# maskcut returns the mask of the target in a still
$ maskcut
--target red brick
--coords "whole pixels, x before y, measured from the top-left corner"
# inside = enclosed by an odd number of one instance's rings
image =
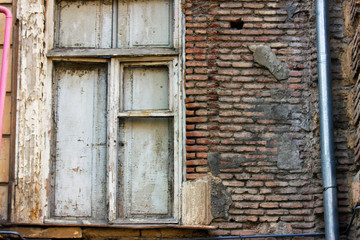
[[[290,198],[287,196],[278,196],[274,195],[276,196],[266,196],[266,200],[269,201],[275,201],[277,202],[282,201],[286,201]]]
[[[187,146],[186,149],[188,151],[196,151],[194,152],[199,151],[207,151],[208,149],[208,147],[204,146]]]
[[[207,62],[199,61],[187,61],[186,64],[186,66],[189,66],[187,67],[192,66],[198,67],[201,66],[199,67],[203,66],[207,66]]]
[[[277,222],[279,218],[280,217],[271,217],[267,216],[263,216],[259,218],[260,222]]]
[[[187,122],[192,123],[198,123],[207,122],[208,119],[204,117],[191,117],[190,119],[190,117],[186,119]]]
[[[207,153],[196,153],[197,158],[207,158],[208,154],[207,156]]]
[[[207,160],[189,160],[191,161],[186,161],[186,165],[188,166],[197,165],[206,165],[208,164]]]
[[[236,208],[243,209],[255,209],[259,208],[259,203],[247,202],[236,202],[235,205]]]
[[[269,202],[265,202],[267,203],[261,203],[260,206],[262,208],[279,208],[279,204],[277,203]]]
[[[195,179],[207,176],[207,174],[186,174],[186,178],[189,179]]]
[[[264,196],[258,195],[232,195],[233,200],[236,201],[262,201],[264,200]]]
[[[260,209],[256,209],[258,210],[245,210],[244,213],[248,215],[256,215],[254,216],[259,215],[257,216],[261,215],[260,216],[264,215],[265,211]]]
[[[264,184],[268,187],[286,187],[288,186],[288,182],[272,181],[274,182],[267,182]]]
[[[280,207],[283,208],[303,208],[303,204],[299,202],[288,202],[286,203],[280,203]]]
[[[243,4],[244,8],[253,8],[257,9],[264,8],[265,5],[261,3],[245,3]]]
[[[288,210],[280,209],[275,209],[277,210],[270,209],[272,210],[268,209],[270,210],[266,210],[266,214],[269,215],[288,215],[289,213],[289,211]]]
[[[281,221],[290,222],[296,222],[303,221],[303,217],[301,216],[281,216],[280,219]]]
[[[209,167],[196,167],[196,172],[199,173],[206,173],[210,171]]]
[[[246,185],[248,187],[260,187],[264,186],[264,183],[260,181],[248,181]]]
[[[190,131],[192,132],[187,132],[186,135],[188,137],[205,137],[209,136],[209,132],[204,132],[194,131]]]

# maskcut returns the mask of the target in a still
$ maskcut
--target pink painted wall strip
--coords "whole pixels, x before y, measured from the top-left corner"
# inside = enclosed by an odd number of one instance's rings
[[[10,40],[11,36],[12,18],[12,14],[10,10],[4,7],[0,6],[0,12],[6,14],[6,18],[4,40],[3,52],[1,69],[0,84],[0,135],[2,138],[3,119],[3,115],[5,102],[6,86],[6,80],[8,69],[9,60]],[[1,148],[1,137],[0,139],[0,150]]]

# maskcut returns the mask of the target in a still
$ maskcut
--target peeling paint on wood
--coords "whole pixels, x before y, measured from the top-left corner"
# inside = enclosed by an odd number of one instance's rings
[[[63,0],[58,1],[57,14],[57,42],[56,46],[61,48],[68,47],[106,48],[111,48],[112,4],[112,0],[75,1]]]
[[[54,189],[51,185],[56,186],[56,182],[66,178],[54,169],[55,178],[49,175],[53,149],[52,140],[57,138],[53,129],[53,106],[54,93],[52,84],[55,65],[53,59],[47,60],[46,55],[49,49],[59,46],[73,48],[78,47],[86,41],[83,35],[73,42],[69,37],[57,35],[64,27],[71,23],[65,21],[65,15],[77,14],[76,9],[79,5],[80,15],[86,14],[84,6],[89,6],[98,14],[94,24],[88,24],[95,40],[87,46],[91,48],[102,47],[109,47],[107,38],[111,38],[111,44],[116,46],[117,40],[114,33],[108,35],[103,39],[109,29],[99,29],[100,21],[107,21],[102,14],[108,15],[107,4],[102,8],[99,0],[88,1],[50,0],[46,1],[47,9],[46,14],[44,8],[44,0],[19,0],[17,12],[20,32],[19,54],[21,57],[18,64],[20,73],[18,77],[16,159],[16,179],[14,195],[14,206],[11,213],[13,222],[32,223],[39,223],[55,221],[60,217],[67,222],[68,217],[89,219],[89,204],[80,213],[76,213],[76,202],[72,210],[65,209],[66,204],[61,203],[64,208],[56,213],[56,197],[52,197]],[[118,81],[122,76],[125,65],[129,66],[134,62],[141,63],[145,69],[155,67],[166,66],[169,71],[160,71],[158,75],[165,75],[173,83],[166,85],[163,79],[159,80],[159,88],[172,90],[161,95],[169,100],[164,106],[160,104],[155,109],[161,108],[163,115],[154,117],[161,117],[160,126],[153,129],[157,135],[161,134],[166,130],[168,135],[166,140],[150,147],[160,150],[166,149],[165,155],[171,154],[171,158],[162,158],[167,160],[166,166],[173,165],[174,168],[155,176],[157,182],[164,179],[164,186],[154,192],[171,192],[171,196],[160,199],[161,205],[166,201],[165,208],[154,205],[154,214],[164,215],[165,211],[172,218],[168,221],[174,223],[178,222],[180,209],[179,199],[180,195],[179,187],[182,179],[182,171],[184,114],[181,103],[183,87],[179,61],[178,51],[170,48],[159,53],[153,47],[168,47],[173,44],[177,47],[180,30],[177,26],[178,19],[171,20],[173,15],[178,16],[179,12],[173,13],[173,4],[168,0],[156,0],[150,1],[159,7],[144,10],[147,1],[139,0],[140,4],[134,8],[140,8],[139,13],[128,13],[130,17],[143,18],[135,14],[141,14],[162,9],[167,13],[152,19],[160,24],[154,27],[162,30],[167,29],[162,36],[154,33],[156,37],[148,41],[144,37],[142,32],[132,33],[128,36],[129,46],[152,46],[150,50],[136,48],[137,58],[133,57],[129,51],[124,51],[123,57],[120,52],[111,55],[112,59],[108,61],[110,70],[106,74],[109,78],[107,104],[107,171],[101,171],[107,175],[107,199],[101,203],[106,204],[110,223],[117,218],[118,206],[118,177],[120,167],[118,161],[118,127],[120,115],[119,106],[123,104],[118,90],[123,88]],[[71,176],[89,175],[80,180],[88,179],[91,174],[84,167],[80,161],[73,166],[64,160],[64,165]],[[132,213],[136,215],[143,206],[135,206],[140,202],[136,199],[129,197],[134,207]],[[74,55],[66,55],[66,51],[60,54],[61,60],[70,59],[74,65]],[[135,170],[133,175],[138,178],[144,172]],[[81,187],[81,191],[89,192],[93,195],[98,193]],[[54,194],[59,196],[66,191],[66,187]],[[91,175],[92,186],[98,184]],[[65,3],[59,8],[54,7],[59,3]],[[140,120],[132,120],[129,117],[128,122],[135,122]],[[144,117],[133,115],[132,119]],[[132,196],[137,195],[136,191],[132,191]],[[179,5],[175,0],[175,10]],[[102,58],[100,65],[106,64]],[[89,58],[95,57],[90,52]],[[151,163],[160,159],[152,159]],[[163,167],[160,160],[159,168]],[[148,209],[153,207],[150,202]],[[106,4],[113,1],[107,0]],[[168,123],[164,125],[163,120]],[[140,162],[136,163],[141,167]],[[144,215],[148,213],[138,213]]]
[[[169,109],[169,103],[168,95],[169,89],[168,85],[169,77],[168,68],[165,66],[161,66],[157,67],[124,67],[124,110],[142,110],[165,109]]]
[[[172,121],[169,119],[150,119],[139,118],[135,119],[125,120],[124,129],[125,134],[123,142],[125,143],[125,151],[124,155],[119,158],[124,159],[125,175],[124,188],[126,192],[125,195],[127,213],[127,217],[139,215],[163,215],[170,217],[172,205],[172,184],[170,180],[172,177],[173,152]]]
[[[105,219],[105,177],[106,155],[106,88],[107,68],[103,65],[89,65],[89,64],[77,65],[71,64],[66,64],[56,65],[55,76],[55,96],[56,94],[55,113],[56,127],[54,177],[54,216],[59,217],[89,217],[99,219]]]
[[[144,0],[132,1],[126,0],[128,1],[119,1],[118,24],[117,36],[118,38],[118,47],[148,46],[170,46],[172,40],[171,35],[172,31],[172,1],[168,0],[150,0],[152,1]]]
[[[42,0],[18,0],[17,13],[19,25],[20,37],[19,48],[18,50],[21,57],[18,63],[18,67],[19,73],[18,77],[17,104],[17,117],[16,168],[16,184],[14,200],[14,208],[12,208],[12,220],[16,222],[26,222],[41,223],[47,211],[48,207],[45,188],[48,177],[50,153],[49,149],[50,131],[50,124],[47,119],[51,116],[51,99],[48,98],[47,91],[51,93],[51,83],[44,81],[46,76],[45,39],[45,25],[44,6]]]

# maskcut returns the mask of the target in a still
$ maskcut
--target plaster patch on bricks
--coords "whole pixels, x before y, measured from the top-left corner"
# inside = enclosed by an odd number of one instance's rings
[[[283,63],[277,59],[276,55],[272,52],[270,47],[265,45],[252,45],[248,47],[253,54],[254,58],[254,61],[262,66],[266,67],[274,76],[277,80],[284,80],[288,78],[289,76],[289,70],[287,66]]]

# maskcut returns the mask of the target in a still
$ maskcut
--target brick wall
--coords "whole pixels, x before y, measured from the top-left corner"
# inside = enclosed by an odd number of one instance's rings
[[[345,21],[346,33],[345,37],[348,43],[345,48],[344,61],[342,62],[343,66],[343,72],[345,72],[349,82],[350,93],[348,99],[348,115],[350,116],[352,127],[353,125],[352,140],[350,146],[354,151],[354,162],[350,169],[353,178],[348,181],[351,182],[350,194],[351,198],[350,200],[352,207],[354,207],[360,204],[359,194],[360,192],[359,172],[360,168],[360,124],[359,120],[360,116],[359,100],[360,96],[360,78],[359,74],[360,70],[360,60],[359,62],[360,53],[359,49],[360,27],[359,21],[360,5],[359,1],[351,0],[345,5],[344,14],[350,17]],[[350,234],[353,239],[356,239],[360,237],[360,222],[358,217],[354,220],[354,225]]]
[[[229,211],[229,219],[216,219],[212,224],[220,228],[211,233],[217,235],[323,232],[323,218],[318,103],[315,18],[314,1],[196,1],[186,0],[184,7],[186,22],[186,82],[187,132],[187,180],[198,178],[210,173],[220,178],[232,196],[233,203]],[[353,156],[348,146],[348,135],[352,133],[346,111],[348,90],[351,84],[344,80],[341,70],[340,58],[347,40],[344,36],[344,24],[343,1],[332,1],[330,6],[332,45],[332,65],[334,94],[335,153],[338,165],[338,180],[340,221],[346,224],[350,214],[347,179]],[[290,69],[289,77],[284,80],[277,80],[266,68],[255,63],[253,54],[248,48],[253,45],[268,45],[280,61]]]
[[[12,159],[13,159],[13,148],[15,128],[14,129],[13,120],[14,116],[10,114],[15,111],[15,101],[16,97],[15,92],[16,87],[15,82],[11,81],[12,77],[13,78],[11,61],[10,61],[7,82],[5,104],[4,116],[3,121],[3,136],[0,157],[0,221],[8,220],[9,203],[9,199],[11,188],[12,176],[10,173],[11,166],[13,165]],[[2,59],[2,52],[4,36],[5,24],[5,15],[1,13],[0,18],[0,56]],[[12,9],[12,0],[0,0],[0,5]],[[10,60],[13,59],[12,52],[11,50],[10,55]]]

